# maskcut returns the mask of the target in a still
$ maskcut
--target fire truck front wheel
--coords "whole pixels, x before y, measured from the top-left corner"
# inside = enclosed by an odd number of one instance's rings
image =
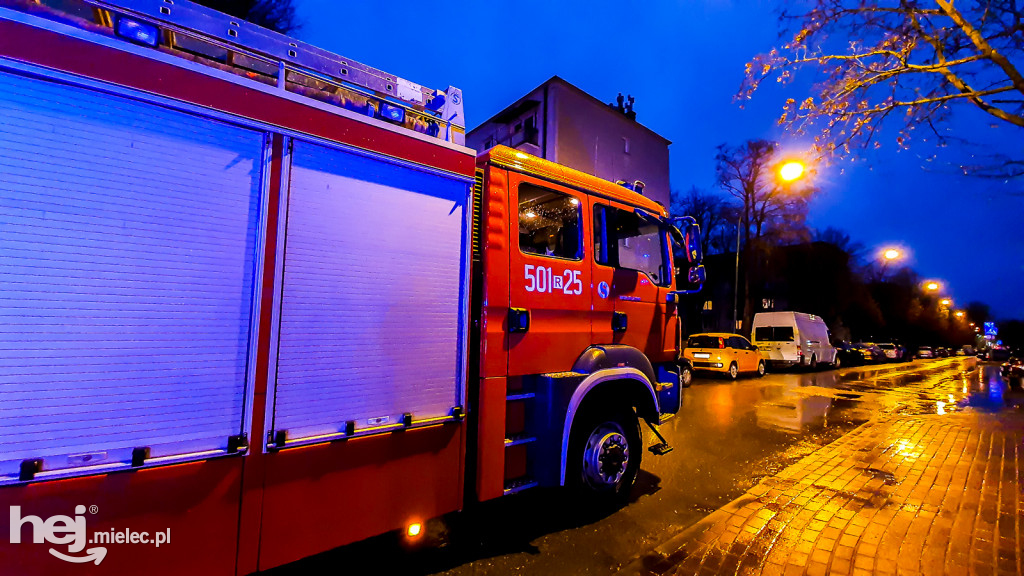
[[[592,406],[573,427],[570,446],[569,470],[567,470],[567,482],[580,496],[610,505],[622,504],[628,496],[639,469],[642,451],[640,428],[637,416],[631,408]]]

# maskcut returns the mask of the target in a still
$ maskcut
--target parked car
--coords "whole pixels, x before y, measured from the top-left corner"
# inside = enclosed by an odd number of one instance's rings
[[[836,350],[831,344],[831,339],[827,326],[819,316],[795,312],[784,311],[759,313],[755,315],[752,324],[752,341],[758,348],[763,359],[771,366],[803,366],[814,368],[819,364],[838,366],[837,362],[841,363]]]
[[[900,353],[895,344],[889,343],[881,343],[876,345],[882,352],[886,360],[895,362],[900,360]]]
[[[836,364],[846,366],[857,366],[865,363],[865,358],[861,350],[857,349],[851,342],[841,341],[835,345],[837,352],[837,359]]]
[[[765,375],[766,363],[761,357],[757,348],[741,335],[726,333],[703,333],[691,335],[683,352],[683,357],[688,360],[696,371],[708,371],[726,375],[734,380],[742,373],[755,373],[759,377]]]
[[[868,342],[861,342],[854,344],[854,347],[861,351],[865,363],[872,363],[885,362],[887,359],[883,350],[874,343]]]
[[[977,353],[972,345],[964,345],[961,350],[963,351],[964,355],[969,356],[975,356]]]
[[[898,357],[900,361],[908,361],[912,360],[912,355],[909,348],[902,344],[896,343],[895,345],[898,352]]]
[[[1024,360],[1020,357],[1012,356],[1000,366],[1000,372],[1004,380],[1013,388],[1020,388],[1022,385],[1022,379],[1024,379]]]
[[[936,356],[940,358],[945,358],[949,357],[949,350],[944,347],[937,347],[935,350]]]
[[[920,346],[917,350],[915,357],[921,359],[931,359],[936,357],[934,350],[929,346]]]
[[[993,346],[986,351],[983,359],[989,361],[1007,361],[1011,356],[1010,348]]]

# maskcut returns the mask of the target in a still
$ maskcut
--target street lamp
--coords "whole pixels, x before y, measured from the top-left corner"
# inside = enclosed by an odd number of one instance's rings
[[[900,249],[894,247],[884,248],[881,254],[882,258],[882,267],[880,273],[880,280],[884,282],[887,269],[891,261],[892,262],[901,259],[904,255]]]
[[[737,326],[738,322],[738,285],[740,261],[740,246],[741,232],[744,218],[749,208],[748,196],[744,194],[744,203],[737,222],[736,261],[734,283],[734,304],[733,329],[738,330]],[[799,179],[804,176],[806,169],[804,163],[798,160],[790,160],[782,163],[777,172],[779,179],[784,183],[791,183]]]
[[[951,300],[947,298],[940,300],[940,304],[947,307],[951,304]]]
[[[924,286],[927,291],[933,292],[939,290],[941,286],[938,282],[932,281],[928,281]]]
[[[779,175],[782,180],[786,182],[791,182],[801,178],[805,170],[804,163],[794,160],[785,162],[779,169]]]
[[[964,311],[960,310],[959,310],[955,312],[955,316],[958,318],[963,318],[965,314]]]

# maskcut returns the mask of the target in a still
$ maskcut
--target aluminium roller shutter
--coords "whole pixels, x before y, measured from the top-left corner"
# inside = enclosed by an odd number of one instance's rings
[[[255,252],[260,201],[263,134],[228,124],[97,91],[0,72],[0,479],[16,477],[20,460],[42,457],[44,470],[128,461],[133,447],[149,446],[153,457],[225,448],[228,436],[240,434],[248,365]]]
[[[416,420],[448,416],[453,407],[461,405],[462,340],[464,331],[462,314],[467,256],[466,209],[471,182],[382,159],[299,141],[292,146],[274,420],[274,430],[287,432],[288,441],[344,431],[346,422],[354,421],[356,430],[376,425],[397,424],[407,412]]]

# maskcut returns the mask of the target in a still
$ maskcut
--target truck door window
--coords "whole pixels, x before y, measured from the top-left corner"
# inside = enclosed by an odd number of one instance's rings
[[[614,224],[608,223],[611,248],[615,250],[618,267],[645,273],[656,284],[663,285],[667,284],[664,233],[658,225],[644,220],[633,212],[613,208]]]
[[[520,250],[525,253],[576,260],[582,259],[581,232],[581,209],[579,199],[563,193],[543,188],[523,182],[519,187],[518,217]]]

